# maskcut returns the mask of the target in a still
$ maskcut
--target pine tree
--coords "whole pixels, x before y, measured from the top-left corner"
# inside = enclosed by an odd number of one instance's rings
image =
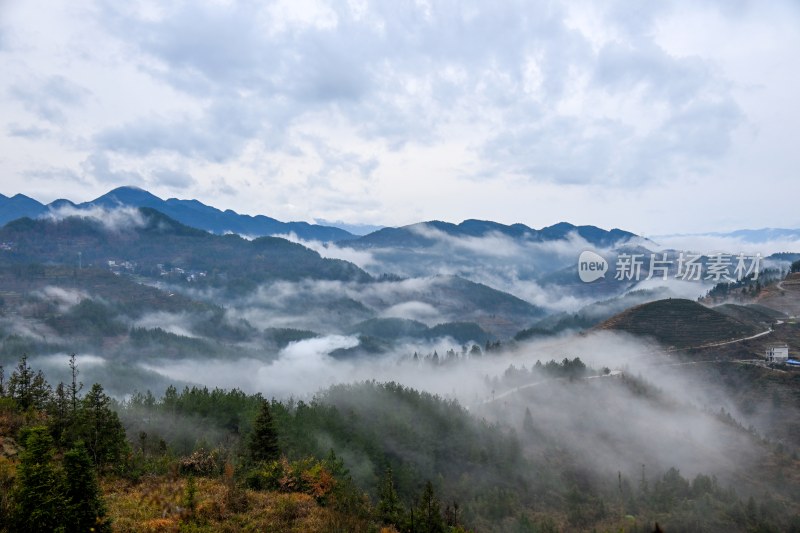
[[[535,433],[535,427],[534,423],[530,409],[526,407],[523,422],[523,428],[524,432],[528,435]]]
[[[392,468],[387,466],[379,488],[379,500],[377,508],[378,518],[384,525],[398,525],[403,513],[402,505],[398,496],[394,484]]]
[[[102,532],[111,532],[110,522],[106,517],[106,511],[94,468],[84,444],[79,441],[72,449],[65,453],[63,461],[65,474],[66,524],[66,533],[81,533],[89,531]]]
[[[33,378],[33,371],[27,362],[27,354],[23,354],[16,368],[12,373],[10,377],[8,386],[9,394],[17,403],[21,409],[26,410],[31,404],[30,390]]]
[[[21,409],[26,410],[32,408],[40,410],[44,409],[49,398],[51,390],[50,386],[46,381],[41,370],[35,373],[27,362],[27,355],[23,355],[20,359],[17,367],[10,377],[8,384],[8,393],[17,403]]]
[[[253,431],[251,435],[249,444],[250,458],[254,461],[270,461],[277,460],[280,456],[280,450],[278,442],[278,435],[272,415],[270,406],[268,401],[263,400],[261,409],[255,420]]]
[[[24,451],[21,455],[14,494],[15,507],[13,521],[16,530],[34,533],[55,531],[63,521],[64,498],[61,492],[62,482],[52,463],[53,451],[53,441],[45,427],[34,427],[29,430]]]
[[[56,388],[51,401],[48,407],[48,412],[51,416],[50,429],[53,436],[56,442],[63,445],[66,430],[69,426],[71,417],[69,411],[69,400],[64,382],[60,382]]]
[[[79,372],[77,368],[76,355],[72,353],[69,360],[69,365],[71,372],[71,381],[69,389],[72,411],[72,415],[75,416],[78,410],[78,394],[83,387],[83,383],[78,382],[77,379]]]
[[[81,402],[78,425],[78,436],[83,440],[91,458],[96,466],[101,467],[107,464],[114,464],[119,462],[127,447],[125,432],[116,412],[110,408],[111,398],[106,395],[100,384],[94,384]]]
[[[31,405],[36,409],[40,411],[45,409],[52,393],[52,388],[46,380],[41,370],[38,370],[34,376],[31,385],[30,391]]]
[[[419,511],[419,531],[426,533],[443,533],[445,530],[445,525],[442,517],[439,500],[435,496],[432,483],[427,481],[418,505]]]

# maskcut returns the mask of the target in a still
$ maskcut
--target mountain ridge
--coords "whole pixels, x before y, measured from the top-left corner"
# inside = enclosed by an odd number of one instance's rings
[[[301,239],[328,242],[352,239],[354,235],[340,228],[302,222],[284,222],[262,215],[252,216],[238,213],[230,209],[223,210],[204,204],[196,199],[186,200],[171,198],[164,200],[141,188],[129,186],[123,186],[114,189],[90,201],[79,203],[66,199],[58,199],[46,205],[24,195],[18,194],[10,198],[4,197],[0,198],[0,226],[23,217],[36,218],[54,210],[66,207],[83,210],[95,207],[113,208],[120,206],[153,208],[161,212],[180,223],[217,234],[235,233],[247,236],[265,236],[295,234]]]
[[[438,220],[425,221],[399,227],[384,227],[363,235],[357,235],[337,226],[316,224],[301,221],[283,222],[265,215],[252,215],[240,214],[231,209],[222,209],[205,204],[196,199],[161,198],[144,189],[133,186],[124,186],[113,189],[90,201],[77,203],[63,197],[46,205],[20,193],[10,197],[0,194],[0,226],[23,217],[36,218],[55,210],[66,208],[85,210],[94,207],[114,208],[120,206],[152,208],[183,224],[217,234],[234,233],[249,237],[284,235],[293,234],[302,240],[340,243],[353,248],[367,248],[387,246],[429,247],[437,241],[423,235],[426,229],[433,229],[453,237],[484,237],[494,234],[501,234],[514,239],[523,239],[530,242],[541,242],[566,239],[574,232],[592,245],[602,247],[614,246],[639,237],[635,234],[618,228],[607,230],[591,225],[577,226],[567,222],[560,222],[537,230],[521,223],[505,224],[488,220],[467,219],[457,224]]]
[[[436,220],[421,222],[399,227],[387,227],[343,243],[347,247],[362,249],[385,247],[397,247],[408,248],[433,246],[444,236],[458,238],[482,238],[499,234],[514,239],[530,242],[543,242],[568,239],[571,234],[575,234],[594,246],[603,247],[618,246],[631,240],[639,238],[636,234],[616,228],[609,230],[590,225],[577,226],[567,222],[560,222],[537,230],[521,223],[508,225],[492,221],[473,219],[467,219],[457,224]]]

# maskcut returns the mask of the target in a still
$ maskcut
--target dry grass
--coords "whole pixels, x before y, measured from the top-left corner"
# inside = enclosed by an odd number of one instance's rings
[[[123,532],[212,532],[258,531],[311,533],[330,531],[333,518],[331,511],[318,505],[312,496],[300,493],[288,493],[244,491],[246,499],[246,509],[242,511],[227,509],[228,488],[222,479],[198,478],[196,482],[195,511],[191,512],[186,506],[186,479],[170,477],[149,477],[136,484],[121,480],[105,480],[102,485],[109,514],[113,521],[114,531]]]

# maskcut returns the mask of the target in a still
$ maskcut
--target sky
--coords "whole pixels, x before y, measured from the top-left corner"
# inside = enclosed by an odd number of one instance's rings
[[[162,1],[0,0],[0,193],[22,193],[46,202],[62,197],[84,202],[122,184],[140,186],[162,197],[195,198],[214,206],[286,220],[321,220],[394,226],[435,219],[456,222],[473,217],[540,227],[561,221],[621,228],[644,235],[800,226],[798,125],[800,121],[800,3],[794,0],[764,2],[733,0],[461,2],[443,1]]]

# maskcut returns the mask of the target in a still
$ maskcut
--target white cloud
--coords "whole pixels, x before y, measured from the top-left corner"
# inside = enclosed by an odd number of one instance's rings
[[[428,303],[413,300],[396,304],[389,307],[381,312],[380,316],[386,318],[401,318],[420,321],[430,324],[440,322],[441,316],[438,310],[432,305]]]
[[[65,288],[54,286],[48,286],[38,291],[35,291],[31,294],[44,300],[53,302],[57,304],[59,308],[59,312],[64,312],[78,303],[83,300],[90,297],[87,292],[77,289]]]
[[[325,243],[318,241],[309,241],[301,239],[295,233],[284,235],[274,235],[302,245],[315,251],[325,258],[338,259],[344,260],[353,263],[363,269],[377,263],[371,253],[367,251],[338,246],[334,243]]]
[[[760,254],[765,257],[774,253],[787,252],[800,252],[800,235],[795,237],[771,238],[766,236],[762,239],[756,240],[749,240],[742,237],[726,235],[699,234],[697,235],[681,235],[654,237],[655,241],[664,249],[669,249],[685,251],[690,251],[707,255],[720,252],[732,254]]]
[[[146,222],[145,218],[138,208],[122,206],[109,209],[101,206],[93,206],[86,208],[77,208],[67,205],[65,205],[54,209],[51,209],[40,217],[56,221],[60,221],[66,218],[73,217],[83,218],[93,220],[103,225],[107,230],[116,232],[144,226]]]

